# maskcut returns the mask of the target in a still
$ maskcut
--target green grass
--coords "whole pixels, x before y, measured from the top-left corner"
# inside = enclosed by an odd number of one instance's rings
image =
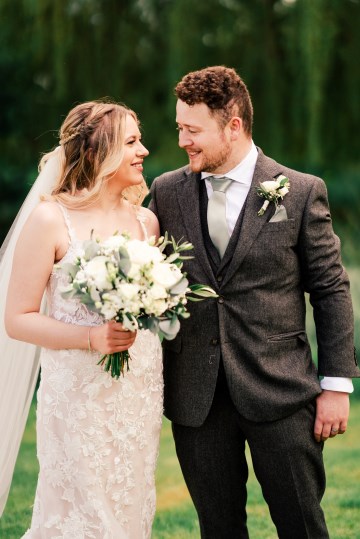
[[[360,379],[355,381],[356,392],[351,398],[351,412],[348,432],[343,436],[339,436],[326,443],[324,452],[327,474],[327,488],[323,503],[327,519],[331,539],[360,539]],[[177,461],[169,422],[164,420],[161,441],[159,463],[157,471],[157,486],[158,508],[154,524],[152,539],[198,539],[200,535],[196,516]],[[38,469],[35,443],[35,404],[31,408],[15,471],[13,483],[6,509],[0,523],[0,537],[6,539],[19,539],[26,530],[30,522]],[[277,536],[261,494],[260,488],[254,476],[249,457],[250,471],[248,486],[248,522],[251,539],[276,539]],[[360,357],[360,269],[351,269],[349,272],[352,284],[352,293],[354,305],[357,349]],[[308,330],[314,344],[314,332],[309,316]]]
[[[323,503],[330,532],[331,539],[351,539],[360,538],[360,521],[359,517],[360,505],[360,400],[352,398],[351,415],[348,432],[344,435],[328,441],[325,445],[325,460],[327,472],[327,488]],[[157,478],[158,509],[154,524],[152,539],[198,539],[200,535],[195,511],[182,477],[175,453],[170,423],[164,420]],[[35,434],[34,430],[35,412],[33,404],[24,436],[14,476],[13,483],[6,510],[0,522],[0,538],[19,539],[29,525],[38,469],[35,454]],[[277,536],[261,494],[260,488],[254,476],[249,458],[250,466],[248,511],[250,536],[255,539],[276,539]]]

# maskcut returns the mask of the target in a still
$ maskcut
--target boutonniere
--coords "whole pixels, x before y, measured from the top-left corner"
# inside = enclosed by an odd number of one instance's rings
[[[285,195],[289,192],[290,186],[290,182],[288,178],[283,175],[279,175],[275,180],[269,181],[261,182],[259,187],[256,188],[258,195],[262,198],[266,198],[261,208],[258,212],[258,216],[262,216],[265,212],[270,202],[274,202],[276,209],[278,206],[278,200],[283,199]]]

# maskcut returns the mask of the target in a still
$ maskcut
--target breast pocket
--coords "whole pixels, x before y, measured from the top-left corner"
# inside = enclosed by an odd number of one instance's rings
[[[295,229],[295,219],[288,219],[284,221],[274,222],[267,222],[262,229],[261,233],[264,234],[279,234],[292,233]]]

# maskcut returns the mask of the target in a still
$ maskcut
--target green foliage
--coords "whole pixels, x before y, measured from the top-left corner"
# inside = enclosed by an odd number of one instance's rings
[[[253,100],[255,113],[254,140],[268,154],[290,166],[328,177],[333,217],[342,239],[348,243],[347,256],[360,258],[356,248],[356,229],[360,192],[357,132],[360,121],[360,69],[358,59],[360,47],[360,2],[353,0],[209,0],[205,2],[161,0],[3,0],[0,4],[0,77],[3,82],[0,88],[1,121],[0,126],[0,241],[4,236],[34,177],[40,154],[57,144],[57,130],[70,108],[78,102],[106,96],[125,102],[137,112],[143,124],[144,140],[151,153],[144,166],[150,182],[156,174],[186,163],[186,156],[177,148],[173,87],[186,72],[209,65],[223,64],[237,68],[249,87]],[[332,178],[335,172],[342,188]]]

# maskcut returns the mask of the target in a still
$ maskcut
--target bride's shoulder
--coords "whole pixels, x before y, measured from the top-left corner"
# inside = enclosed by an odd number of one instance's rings
[[[44,227],[42,226],[51,227],[58,227],[63,221],[63,217],[60,210],[59,206],[56,202],[50,201],[40,201],[39,203],[33,210],[29,217],[29,222],[35,226]]]
[[[157,218],[155,214],[149,209],[145,207],[141,206],[136,209],[137,214],[137,218],[142,221],[145,225],[148,231],[151,235],[159,235],[159,223]]]

